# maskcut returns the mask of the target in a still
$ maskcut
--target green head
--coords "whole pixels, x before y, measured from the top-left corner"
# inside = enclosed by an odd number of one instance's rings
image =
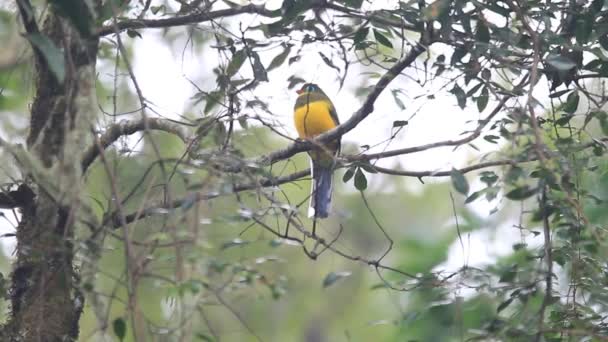
[[[296,92],[300,95],[307,94],[305,93],[323,95],[324,97],[328,97],[325,94],[317,84],[311,83],[306,83]]]

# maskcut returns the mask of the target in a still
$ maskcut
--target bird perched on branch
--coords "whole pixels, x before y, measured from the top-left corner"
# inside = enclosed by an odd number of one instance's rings
[[[338,117],[334,106],[326,94],[316,84],[306,83],[297,91],[298,95],[294,109],[294,122],[300,139],[309,139],[330,130],[339,125]],[[332,177],[335,164],[335,158],[340,148],[340,138],[327,143],[315,146],[308,152],[311,160],[312,189],[308,216],[316,218],[327,218],[329,213],[332,191]]]

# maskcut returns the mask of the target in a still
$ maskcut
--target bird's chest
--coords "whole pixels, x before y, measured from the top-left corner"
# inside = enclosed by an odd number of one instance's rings
[[[315,101],[299,107],[295,109],[294,118],[296,128],[300,138],[310,138],[330,130],[336,126],[334,121],[331,116],[329,105],[323,101]]]

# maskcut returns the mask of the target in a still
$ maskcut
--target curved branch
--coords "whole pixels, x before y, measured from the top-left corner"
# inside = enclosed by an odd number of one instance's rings
[[[118,140],[121,136],[130,135],[147,129],[164,131],[178,136],[182,141],[187,142],[188,140],[186,130],[175,122],[171,120],[156,118],[149,118],[136,121],[123,121],[109,126],[101,136],[97,138],[99,142],[87,148],[87,149],[80,164],[84,173],[92,163],[100,154],[100,149],[105,149]]]
[[[404,148],[369,154],[353,157],[352,160],[371,160],[384,158],[419,152],[439,147],[452,146],[458,146],[473,141],[481,135],[483,129],[491,120],[494,117],[499,113],[511,95],[505,95],[493,110],[486,118],[482,120],[473,133],[461,139],[449,140],[441,141],[418,146]]]
[[[200,23],[210,21],[216,19],[244,14],[258,14],[270,18],[275,18],[281,15],[280,11],[276,10],[268,10],[262,5],[249,4],[249,5],[242,6],[208,12],[200,12],[192,14],[160,19],[129,19],[118,22],[116,28],[119,32],[130,29],[153,28],[165,28]],[[322,1],[311,1],[310,8],[318,9],[328,9],[356,18],[411,31],[421,33],[421,29],[417,25],[411,24],[399,19],[378,15],[374,12],[359,12],[347,7],[332,2]],[[97,32],[97,36],[103,36],[115,33],[115,29],[112,24],[100,28]]]
[[[417,171],[397,170],[383,167],[373,166],[374,169],[380,173],[399,176],[404,176],[421,178],[426,177],[450,177],[452,173],[452,170],[435,171]],[[536,161],[536,158],[531,158],[526,160],[518,161],[510,159],[506,159],[494,161],[484,162],[457,169],[462,174],[490,167],[506,165],[516,165],[527,162]]]
[[[205,200],[209,200],[224,195],[255,189],[259,187],[264,187],[275,186],[291,182],[302,179],[310,174],[310,169],[306,169],[286,176],[279,177],[265,178],[258,182],[235,185],[231,193],[192,193],[167,205],[160,204],[146,208],[139,212],[133,213],[126,216],[126,224],[158,213],[160,209],[173,209],[178,208],[187,203],[189,204]],[[452,171],[415,171],[397,170],[375,166],[374,167],[378,172],[393,175],[415,177],[419,178],[424,177],[449,177]],[[483,162],[458,169],[462,174],[485,168],[504,165],[516,165],[529,162],[537,161],[538,158],[532,156],[527,159],[523,160],[504,159],[495,161]],[[111,222],[114,228],[118,228],[122,226],[116,211],[107,216],[104,222],[106,224]],[[595,146],[596,143],[603,143],[608,141],[608,137],[584,144],[580,147],[580,151]]]
[[[253,161],[254,163],[265,166],[290,157],[300,152],[308,151],[314,146],[325,143],[340,137],[354,128],[363,120],[369,116],[374,110],[374,103],[385,88],[406,68],[412,64],[427,48],[420,43],[416,43],[411,50],[394,65],[382,76],[369,94],[360,108],[345,122],[331,130],[318,136],[313,140],[304,142],[297,141],[286,148],[279,150],[258,158]],[[240,171],[240,166],[232,170],[225,170],[231,172],[236,172]]]
[[[104,224],[110,223],[113,228],[120,228],[124,225],[152,215],[159,213],[159,209],[175,209],[181,207],[186,204],[196,203],[205,200],[209,200],[225,194],[217,192],[207,193],[195,192],[187,195],[183,198],[175,200],[167,205],[158,205],[146,208],[140,211],[126,215],[123,220],[119,215],[118,211],[111,212],[104,220]],[[259,181],[245,184],[238,184],[234,186],[230,194],[255,189],[259,187],[269,187],[291,182],[302,178],[310,174],[310,169],[306,169],[286,176],[280,177],[266,178]]]
[[[220,18],[234,16],[247,13],[252,14],[259,14],[268,17],[274,17],[280,15],[280,12],[267,10],[263,5],[258,5],[251,4],[227,9],[218,10],[210,12],[203,11],[193,14],[161,19],[133,19],[121,21],[115,24],[101,27],[96,34],[99,36],[103,36],[115,33],[116,31],[120,32],[128,29],[151,28],[163,28],[186,25],[205,22]]]
[[[232,190],[232,192],[223,194],[217,192],[203,193],[199,192],[190,194],[167,205],[156,205],[149,207],[137,212],[126,215],[125,220],[127,224],[152,215],[157,214],[163,210],[178,208],[187,203],[195,203],[204,200],[208,200],[216,198],[222,195],[235,193],[254,189],[261,187],[275,186],[299,180],[310,175],[310,169],[306,169],[286,176],[274,178],[266,178],[258,182],[236,185]],[[396,170],[374,166],[378,172],[393,175],[417,177],[443,177],[450,176],[451,171],[408,171]],[[459,169],[460,173],[465,173],[488,167],[512,164],[517,164],[523,162],[533,161],[533,159],[518,162],[514,160],[507,159],[503,160],[482,163]],[[113,212],[105,219],[105,223],[111,222],[114,228],[118,228],[122,226],[122,222],[117,212]]]

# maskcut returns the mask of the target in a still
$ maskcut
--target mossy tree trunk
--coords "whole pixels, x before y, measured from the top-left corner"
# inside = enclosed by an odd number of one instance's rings
[[[78,339],[79,321],[85,302],[79,288],[78,275],[74,265],[74,253],[72,243],[75,227],[80,221],[82,172],[80,168],[80,149],[90,135],[91,124],[95,111],[95,65],[99,39],[92,34],[85,34],[75,28],[71,20],[51,3],[45,14],[43,22],[39,30],[32,7],[25,1],[17,1],[27,37],[37,36],[52,42],[60,53],[59,59],[53,61],[43,45],[33,43],[36,66],[35,96],[31,106],[30,132],[27,141],[27,157],[35,163],[16,160],[23,173],[24,183],[20,188],[22,218],[17,230],[17,248],[11,281],[11,312],[0,337],[4,341],[72,341]],[[50,65],[58,62],[65,66],[63,75]],[[92,17],[92,10],[83,4],[82,15]]]

